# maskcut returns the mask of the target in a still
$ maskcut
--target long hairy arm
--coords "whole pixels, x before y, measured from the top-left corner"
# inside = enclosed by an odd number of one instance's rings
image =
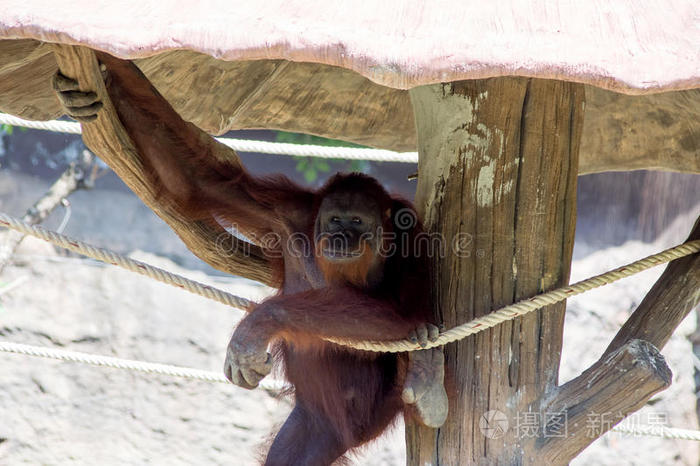
[[[161,200],[193,220],[205,220],[222,219],[247,235],[263,235],[273,230],[273,223],[289,213],[300,215],[310,211],[313,195],[285,178],[257,178],[250,175],[243,166],[237,154],[192,124],[182,119],[167,101],[131,61],[119,59],[105,53],[97,53],[98,59],[106,68],[106,82],[109,95],[116,108],[121,121],[142,156],[149,181],[156,186]]]
[[[250,339],[267,342],[275,338],[283,338],[296,344],[321,342],[320,338],[327,337],[361,340],[397,340],[409,337],[420,321],[402,316],[391,301],[373,297],[358,289],[351,287],[329,287],[292,294],[276,296],[263,302],[241,321],[235,331],[234,338],[245,340]]]

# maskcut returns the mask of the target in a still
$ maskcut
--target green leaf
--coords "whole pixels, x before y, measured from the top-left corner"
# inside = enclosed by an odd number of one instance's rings
[[[310,183],[316,180],[317,176],[317,174],[316,170],[312,168],[313,169],[306,170],[304,173],[304,177],[307,182]]]
[[[363,160],[354,160],[350,161],[350,170],[354,172],[358,172],[367,173],[369,170],[370,166],[369,161]]]

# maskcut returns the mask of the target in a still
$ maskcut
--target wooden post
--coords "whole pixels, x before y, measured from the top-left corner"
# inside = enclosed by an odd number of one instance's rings
[[[558,81],[521,78],[494,78],[420,87],[410,91],[416,121],[420,159],[416,204],[429,232],[441,234],[448,253],[435,259],[433,300],[437,316],[449,328],[505,305],[567,283],[574,237],[578,154],[584,106],[584,91],[581,85]],[[538,464],[534,434],[520,430],[534,404],[557,385],[565,304],[558,304],[466,339],[446,347],[446,362],[453,381],[451,410],[446,424],[438,432],[411,424],[407,425],[408,465]]]

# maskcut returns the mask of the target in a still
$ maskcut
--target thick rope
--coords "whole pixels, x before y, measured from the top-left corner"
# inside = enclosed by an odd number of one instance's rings
[[[0,342],[0,352],[52,359],[145,373],[203,381],[213,383],[221,383],[228,384],[229,382],[224,376],[216,372],[163,364],[118,358],[37,346],[8,342]],[[611,430],[621,433],[638,436],[649,436],[676,439],[700,441],[700,431],[659,426],[633,426],[617,425]],[[261,388],[272,390],[280,390],[286,387],[284,383],[272,380],[265,380],[260,384]]]
[[[176,377],[213,383],[230,383],[224,376],[216,372],[163,364],[118,358],[38,346],[7,342],[0,342],[0,352],[52,359],[64,361],[145,373]],[[611,430],[618,433],[639,436],[647,436],[685,440],[700,441],[700,431],[660,426],[633,426],[617,425]],[[277,391],[286,388],[286,384],[280,381],[265,379],[260,384],[260,388]]]
[[[322,158],[333,158],[355,160],[365,160],[389,162],[418,163],[418,152],[397,152],[387,150],[364,148],[336,147],[313,145],[296,144],[226,138],[215,138],[220,142],[237,151],[262,153],[280,155],[307,156]],[[42,130],[75,134],[82,134],[80,123],[54,120],[50,121],[35,121],[22,119],[8,114],[0,113],[0,124],[4,124]]]
[[[8,342],[0,342],[0,352],[17,354],[58,360],[133,371],[151,374],[155,374],[204,381],[214,383],[231,384],[221,373],[184,367],[104,356],[52,348]],[[267,389],[282,389],[285,385],[278,381],[271,380],[262,382],[260,386]]]
[[[179,287],[190,292],[239,309],[246,309],[252,304],[249,300],[164,270],[154,266],[138,261],[105,249],[96,247],[75,239],[28,224],[16,218],[0,213],[0,226],[5,226],[21,233],[33,236],[74,252],[147,276],[163,283]]]
[[[354,341],[331,338],[324,338],[328,341],[357,349],[379,352],[400,352],[420,350],[441,346],[467,337],[549,305],[563,301],[571,297],[641,272],[650,268],[700,251],[700,240],[695,240],[666,250],[610,271],[567,286],[562,287],[504,307],[491,313],[441,333],[436,340],[422,347],[409,340],[389,341]],[[171,284],[216,301],[243,309],[250,305],[251,301],[222,291],[104,249],[95,247],[79,241],[25,223],[18,219],[0,213],[0,225],[31,235],[91,258],[110,263],[155,279],[164,283]]]
[[[673,428],[664,426],[642,425],[634,426],[616,425],[612,430],[618,433],[626,434],[636,436],[644,436],[659,437],[669,439],[700,441],[700,431],[677,428]]]
[[[512,304],[441,333],[436,340],[421,348],[414,343],[407,340],[382,342],[378,341],[351,342],[347,345],[357,349],[384,352],[395,352],[408,351],[431,348],[457,341],[495,326],[503,322],[512,320],[549,305],[557,303],[582,293],[617,281],[623,278],[636,274],[653,267],[700,251],[700,240],[694,240],[680,245],[585,280],[544,293]],[[328,340],[343,344],[342,340]]]

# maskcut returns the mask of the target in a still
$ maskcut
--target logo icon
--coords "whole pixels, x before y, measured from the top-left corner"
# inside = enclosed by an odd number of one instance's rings
[[[482,433],[486,438],[493,439],[498,439],[503,437],[507,431],[509,426],[509,422],[507,417],[503,412],[496,410],[491,410],[482,415],[479,421],[479,427]]]
[[[395,213],[394,220],[395,225],[400,229],[405,230],[411,229],[417,225],[417,218],[416,214],[412,209],[408,208],[402,208]]]

